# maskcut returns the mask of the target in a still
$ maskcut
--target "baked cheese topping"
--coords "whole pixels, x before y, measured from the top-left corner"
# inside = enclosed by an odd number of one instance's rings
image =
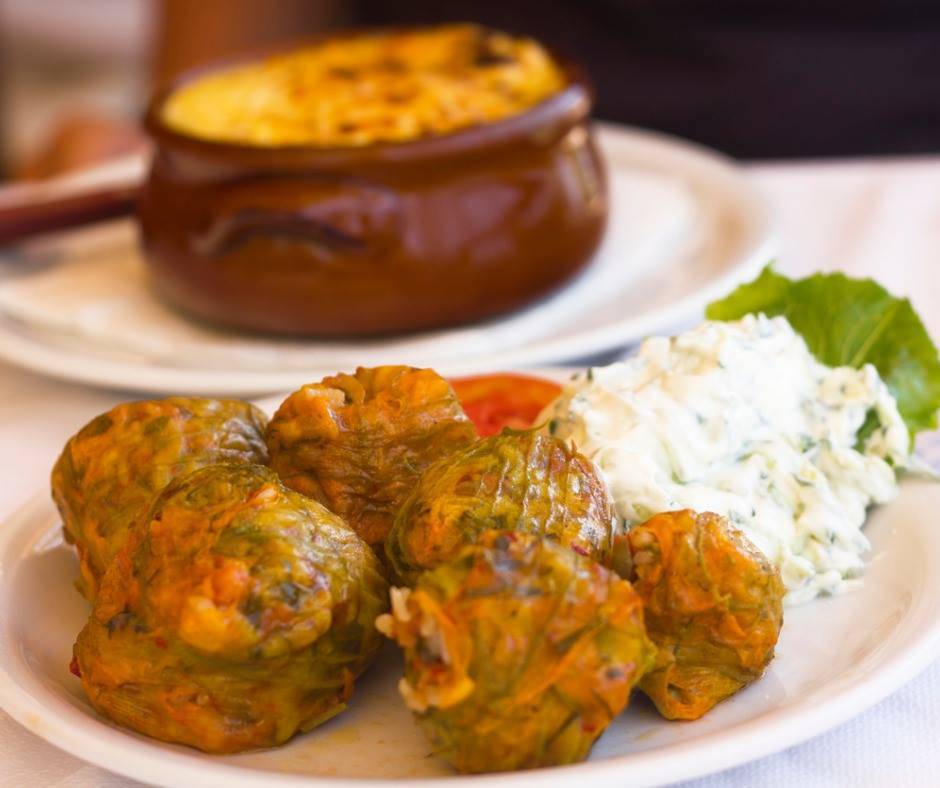
[[[536,42],[466,24],[407,31],[383,32],[340,37],[257,63],[215,72],[183,86],[169,97],[162,110],[162,120],[175,131],[214,141],[270,147],[300,145],[323,147],[351,147],[383,142],[403,142],[451,133],[473,125],[497,121],[521,113],[564,87],[564,74],[542,46]]]

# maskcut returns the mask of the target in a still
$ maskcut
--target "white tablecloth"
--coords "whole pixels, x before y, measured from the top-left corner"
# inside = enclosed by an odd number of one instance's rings
[[[751,171],[778,208],[781,234],[780,271],[802,275],[824,267],[876,278],[893,292],[910,296],[935,339],[940,339],[940,159],[877,160],[755,166]],[[815,740],[763,760],[692,783],[696,786],[924,786],[940,784],[940,661],[892,697],[855,720]],[[0,364],[0,521],[45,486],[49,470],[62,444],[78,425],[131,395],[52,381]],[[0,786],[73,786],[77,788],[129,786],[134,784],[56,750],[31,734],[0,712]]]

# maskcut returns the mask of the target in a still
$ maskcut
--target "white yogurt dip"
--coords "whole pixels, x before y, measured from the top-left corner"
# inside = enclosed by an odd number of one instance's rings
[[[598,465],[608,483],[622,527],[626,529],[660,512],[685,508],[722,513],[777,565],[788,591],[787,604],[799,604],[822,594],[840,593],[859,583],[869,543],[862,531],[868,506],[889,501],[898,493],[896,470],[909,462],[909,436],[895,401],[873,366],[832,368],[817,362],[785,319],[750,315],[737,322],[707,322],[675,338],[648,338],[632,359],[577,374],[541,416],[544,429],[572,443]],[[859,445],[858,434],[867,417],[878,421],[875,429]]]

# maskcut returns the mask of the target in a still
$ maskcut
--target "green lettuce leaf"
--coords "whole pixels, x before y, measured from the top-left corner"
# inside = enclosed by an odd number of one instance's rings
[[[707,306],[706,317],[715,320],[736,320],[749,313],[762,312],[769,316],[783,315],[803,338],[816,358],[827,365],[860,367],[867,363],[874,365],[897,401],[900,412],[912,436],[920,431],[936,428],[940,397],[940,356],[925,327],[908,300],[895,297],[871,279],[853,279],[840,273],[818,274],[799,280],[791,280],[767,266],[755,281],[741,286],[728,296]]]

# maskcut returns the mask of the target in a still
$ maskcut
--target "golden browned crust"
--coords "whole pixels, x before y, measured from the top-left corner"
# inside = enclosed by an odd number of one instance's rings
[[[343,710],[357,676],[369,665],[381,642],[373,622],[387,607],[387,585],[375,555],[342,521],[319,504],[283,486],[271,470],[257,465],[217,465],[203,468],[169,485],[106,571],[92,616],[74,644],[75,666],[89,700],[98,711],[118,723],[155,738],[185,744],[211,752],[229,752],[281,744],[299,730],[307,730]]]
[[[629,584],[595,562],[554,541],[523,533],[489,531],[475,544],[464,547],[454,558],[421,576],[413,589],[393,589],[393,612],[379,619],[379,627],[398,642],[405,652],[405,675],[399,688],[437,752],[462,772],[498,771],[570,763],[585,759],[596,739],[627,704],[632,687],[653,661],[654,647],[644,631],[642,601]]]
[[[242,401],[173,397],[165,399],[124,403],[92,420],[67,442],[53,470],[51,480],[52,494],[62,517],[66,538],[76,546],[81,566],[81,591],[92,600],[101,576],[126,539],[129,525],[144,514],[157,494],[172,480],[205,465],[222,462],[264,463],[268,457],[263,434],[268,419],[259,409]]]
[[[414,491],[401,508],[386,541],[386,555],[398,581],[410,585],[420,573],[447,559],[464,545],[475,541],[487,529],[513,530],[537,534],[556,540],[598,560],[605,561],[611,549],[613,520],[609,493],[594,464],[560,440],[533,431],[508,431],[479,441],[462,451],[439,460],[422,474]]]
[[[287,485],[315,499],[344,518],[370,545],[382,543],[401,504],[411,491],[419,475],[432,462],[474,441],[476,431],[464,414],[449,384],[433,370],[396,366],[357,369],[355,375],[339,374],[296,390],[279,408],[266,431],[271,465]]]
[[[379,142],[403,142],[450,133],[469,126],[497,121],[520,113],[564,87],[562,70],[537,42],[463,23],[416,30],[397,30],[341,36],[257,63],[214,72],[179,88],[164,104],[161,117],[168,126],[185,134],[211,140],[271,147],[293,145],[358,147]]]
[[[639,688],[651,698],[661,713],[669,719],[697,719],[721,701],[760,677],[772,658],[783,620],[782,602],[785,590],[775,567],[739,532],[719,515],[682,510],[658,515],[629,531],[625,538],[632,567],[627,573],[643,600],[647,629],[659,650],[656,667],[643,678]]]

